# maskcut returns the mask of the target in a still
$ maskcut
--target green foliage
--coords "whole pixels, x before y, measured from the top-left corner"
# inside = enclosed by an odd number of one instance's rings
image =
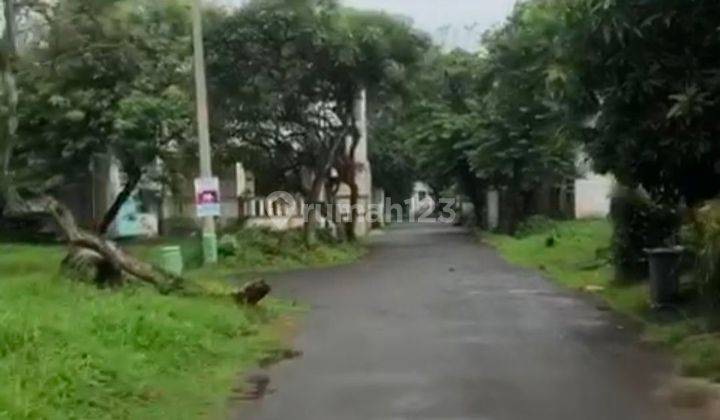
[[[408,94],[409,85],[406,80],[418,70],[418,65],[422,60],[430,44],[429,37],[413,28],[410,23],[385,12],[349,9],[343,9],[339,24],[342,29],[344,39],[340,38],[340,46],[346,48],[342,62],[345,68],[338,69],[340,73],[344,73],[348,83],[367,88],[371,97],[376,99],[374,106],[379,107],[388,99],[395,96]],[[350,52],[354,57],[347,56]]]
[[[117,132],[118,139],[113,146],[115,153],[125,165],[126,168],[130,166],[144,168],[153,163],[158,158],[162,158],[166,162],[170,161],[173,154],[178,152],[178,143],[187,138],[191,124],[188,111],[190,99],[187,93],[174,86],[170,86],[165,91],[149,94],[136,91],[119,101],[115,116],[114,128]]]
[[[355,101],[361,90],[366,89],[370,100],[381,104],[404,86],[405,75],[422,54],[425,39],[404,23],[386,14],[341,8],[335,1],[251,1],[247,6],[214,21],[207,35],[209,79],[214,112],[214,138],[222,140],[218,145],[224,157],[241,160],[261,176],[261,189],[272,190],[283,187],[295,191],[309,191],[309,185],[302,185],[299,180],[307,179],[308,171],[324,181],[339,155],[345,152],[343,145],[348,136],[358,139],[354,110]]]
[[[714,334],[686,335],[675,347],[682,360],[681,370],[684,375],[695,377],[702,377],[707,378],[716,383],[720,381],[720,336]]]
[[[717,120],[720,102],[714,99],[720,92],[720,78],[716,75],[720,64],[720,45],[717,41],[717,23],[720,19],[720,8],[715,0],[678,1],[672,0],[601,0],[569,1],[557,2],[557,20],[567,22],[567,29],[563,35],[565,48],[558,61],[572,69],[573,79],[568,81],[569,96],[576,105],[577,121],[584,121],[586,148],[599,170],[613,173],[624,185],[640,185],[657,201],[675,204],[681,199],[690,205],[715,197],[720,191],[720,174],[717,170],[717,157],[720,153]]]
[[[573,127],[566,122],[569,107],[560,88],[565,77],[555,60],[559,47],[556,41],[563,34],[564,26],[554,20],[554,7],[551,2],[536,1],[520,3],[505,26],[487,33],[482,42],[482,53],[474,54],[458,51],[443,54],[435,51],[428,55],[426,72],[414,82],[417,93],[399,129],[402,136],[407,137],[414,153],[418,173],[438,191],[457,184],[479,209],[483,206],[485,189],[492,187],[506,192],[507,202],[512,204],[501,216],[510,220],[507,230],[512,230],[523,207],[521,199],[542,185],[574,176],[578,144]]]
[[[715,117],[720,103],[714,99],[720,90],[717,32],[720,9],[715,1],[575,0],[520,2],[505,25],[483,37],[482,52],[467,72],[459,71],[452,63],[434,62],[431,68],[445,70],[450,88],[454,86],[453,77],[472,81],[461,96],[465,101],[439,100],[442,84],[428,80],[418,82],[427,92],[425,105],[432,110],[416,120],[406,120],[418,151],[418,168],[431,179],[452,179],[453,167],[467,158],[478,182],[504,189],[512,197],[534,190],[541,181],[553,182],[574,175],[578,147],[581,143],[599,172],[613,174],[622,184],[642,187],[654,201],[673,207],[682,201],[691,205],[718,195],[717,157],[720,153]],[[434,163],[439,170],[427,171],[425,162]]]
[[[338,143],[342,139],[351,110],[339,98],[341,87],[336,73],[342,61],[349,58],[340,55],[341,49],[336,44],[341,33],[338,25],[340,14],[338,7],[332,2],[317,3],[311,0],[294,2],[279,0],[267,2],[256,1],[219,19],[209,28],[207,36],[208,66],[210,97],[213,103],[214,135],[223,154],[233,159],[238,155],[253,170],[259,163],[272,162],[281,180],[286,174],[296,191],[303,189],[297,183],[302,168],[321,168],[334,159]],[[239,143],[233,139],[244,139]]]
[[[565,106],[552,88],[554,59],[557,47],[554,39],[562,34],[563,27],[553,18],[554,8],[551,2],[537,1],[519,4],[504,27],[485,36],[483,45],[487,51],[482,88],[485,95],[480,105],[478,134],[471,139],[470,159],[473,168],[479,177],[499,187],[509,187],[511,194],[533,190],[541,181],[549,179],[560,179],[574,175],[577,149],[572,133],[565,129]]]
[[[696,258],[695,274],[702,292],[715,304],[720,298],[720,203],[716,201],[710,201],[693,212],[692,221],[687,230],[686,243],[693,252]]]
[[[558,224],[558,222],[546,216],[540,215],[535,215],[529,217],[520,224],[515,234],[515,237],[522,238],[539,234],[551,232]]]
[[[680,224],[679,210],[656,204],[645,194],[637,190],[619,187],[613,192],[612,202],[611,217],[613,224],[612,253],[612,259],[616,269],[616,277],[618,281],[639,280],[646,278],[648,274],[648,263],[645,250],[650,248],[673,245],[678,242],[677,234]]]
[[[61,174],[69,179],[86,177],[93,155],[110,153],[116,157],[127,172],[144,172],[161,157],[169,169],[190,139],[192,130],[192,104],[188,89],[191,78],[190,22],[188,12],[183,1],[163,0],[148,3],[135,0],[102,1],[98,0],[61,0],[51,7],[46,37],[27,53],[22,63],[20,82],[22,87],[20,125],[22,140],[12,166],[22,181],[46,181],[49,174]]]
[[[476,90],[477,78],[476,72],[481,68],[482,62],[477,55],[459,51],[454,51],[448,54],[431,53],[426,60],[426,69],[417,81],[416,93],[409,107],[405,121],[399,128],[399,135],[407,139],[416,161],[418,173],[434,188],[439,191],[451,186],[460,180],[469,167],[465,153],[465,143],[475,135],[478,128],[478,120],[473,108],[478,99]]]
[[[376,152],[371,155],[381,163],[402,159],[401,164],[396,164],[381,173],[397,174],[389,177],[392,181],[388,191],[397,191],[393,196],[404,194],[401,199],[406,199],[411,191],[412,181],[422,180],[430,185],[435,191],[442,191],[460,184],[462,192],[469,196],[477,208],[481,208],[483,185],[472,173],[466,154],[466,144],[468,139],[475,135],[478,125],[473,109],[478,100],[476,69],[482,66],[482,61],[477,55],[458,50],[445,55],[436,49],[429,49],[421,64],[421,69],[406,80],[408,94],[403,97],[400,106],[378,125],[381,135],[387,139],[396,153],[388,157]]]
[[[221,237],[218,243],[218,252],[220,257],[223,258],[232,257],[237,255],[239,251],[239,244],[237,239],[235,236],[226,234]]]
[[[407,145],[406,141],[386,125],[373,131],[373,137],[369,144],[369,158],[372,163],[373,183],[384,190],[387,197],[398,203],[405,201],[412,193],[414,181],[420,178],[414,161],[415,157],[411,148]]]
[[[60,247],[19,246],[1,245],[0,250],[0,272],[4,273],[0,286],[0,418],[183,418],[216,417],[224,415],[227,393],[238,376],[236,371],[278,352],[279,344],[273,336],[270,321],[287,309],[275,301],[257,310],[237,308],[234,304],[213,299],[160,296],[153,290],[131,288],[118,292],[99,291],[93,287],[60,279],[46,267],[57,267],[64,254]]]

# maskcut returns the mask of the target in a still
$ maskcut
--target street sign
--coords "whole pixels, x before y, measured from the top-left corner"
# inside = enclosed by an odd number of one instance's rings
[[[197,217],[215,217],[221,215],[220,192],[220,183],[217,177],[211,178],[199,178],[195,179],[195,196],[197,212]]]

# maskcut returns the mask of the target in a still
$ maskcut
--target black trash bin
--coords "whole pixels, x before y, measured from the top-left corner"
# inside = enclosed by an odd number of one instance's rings
[[[681,260],[685,249],[681,247],[673,247],[671,248],[655,248],[646,250],[649,260],[650,282],[650,296],[653,307],[659,308],[676,302],[679,294],[679,289],[681,265]]]

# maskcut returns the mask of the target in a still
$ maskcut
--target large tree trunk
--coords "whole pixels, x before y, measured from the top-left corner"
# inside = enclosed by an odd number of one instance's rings
[[[17,53],[16,38],[16,17],[14,0],[4,0],[4,12],[5,28],[2,41],[3,49],[0,59],[1,75],[6,102],[7,114],[3,132],[0,138],[4,138],[0,152],[0,193],[2,193],[4,205],[11,200],[12,183],[10,179],[10,163],[12,159],[13,150],[17,141],[18,119],[17,111],[19,98],[14,68]]]
[[[541,179],[532,190],[525,194],[526,202],[526,207],[523,216],[527,216],[540,215],[548,217],[555,217],[556,213],[553,207],[552,197],[553,183],[547,179]]]
[[[483,226],[486,214],[487,200],[487,191],[485,187],[479,184],[473,189],[474,193],[470,195],[471,201],[473,205],[474,209],[475,224],[484,228],[487,226]]]
[[[350,193],[349,201],[350,207],[350,220],[346,222],[342,223],[344,232],[348,241],[356,241],[355,227],[359,214],[357,206],[359,199],[359,187],[357,183],[357,178],[358,166],[355,161],[354,154],[354,144],[347,153],[338,157],[335,167],[338,172],[340,181],[348,186]]]
[[[357,182],[358,174],[361,168],[356,159],[356,152],[363,136],[367,135],[363,122],[365,118],[365,110],[357,101],[358,96],[361,89],[352,96],[356,98],[347,105],[352,111],[347,120],[350,143],[345,140],[345,150],[339,155],[335,166],[340,176],[340,179],[349,187],[350,193],[349,201],[350,207],[350,219],[344,226],[347,239],[350,241],[356,241],[356,226],[358,221],[359,215],[358,205],[359,201],[359,186]]]
[[[341,136],[333,141],[326,154],[315,168],[314,178],[307,199],[309,205],[304,227],[306,244],[310,246],[314,245],[317,241],[317,227],[319,223],[319,217],[322,213],[319,207],[322,203],[320,202],[324,186],[328,178],[331,169],[336,161],[339,148],[345,144],[345,137]]]
[[[109,228],[115,220],[120,210],[127,200],[131,197],[142,177],[142,171],[137,168],[133,168],[128,173],[128,179],[122,190],[118,195],[111,206],[104,215],[103,219],[98,227],[98,233],[103,236],[106,235]]]
[[[521,192],[517,189],[511,187],[501,192],[500,199],[500,218],[499,229],[501,233],[508,235],[514,235],[517,231],[521,218],[522,196]]]
[[[348,184],[350,191],[350,204],[351,212],[350,216],[351,218],[347,226],[347,236],[348,240],[353,242],[357,240],[356,229],[356,225],[358,221],[359,215],[358,207],[359,197],[359,187],[356,181],[354,175],[351,180]]]
[[[72,247],[89,249],[99,254],[118,270],[129,274],[156,287],[160,292],[167,293],[182,288],[183,279],[179,277],[137,259],[129,255],[109,242],[93,234],[80,229],[70,211],[62,204],[54,198],[49,196],[43,196],[40,201],[52,216]]]
[[[343,224],[342,215],[338,206],[338,202],[337,195],[340,184],[334,180],[330,180],[325,184],[326,200],[327,205],[323,215],[324,217],[333,223],[334,230],[331,232],[333,235],[333,239],[342,242],[346,240],[345,233],[345,229],[342,228]]]
[[[459,169],[460,181],[463,191],[470,199],[474,207],[475,224],[483,227],[485,217],[485,210],[487,195],[487,190],[483,184],[475,175],[471,170],[469,165],[466,160],[463,160]]]
[[[316,174],[314,179],[312,185],[308,199],[307,213],[304,227],[305,231],[305,240],[307,245],[311,246],[317,243],[317,229],[321,213],[319,208],[322,191],[325,180],[323,176]]]

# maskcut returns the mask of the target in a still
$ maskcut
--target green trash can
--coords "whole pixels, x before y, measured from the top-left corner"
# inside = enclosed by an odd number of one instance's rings
[[[181,276],[184,270],[184,266],[181,248],[180,246],[165,246],[160,249],[158,263],[162,268],[171,273]]]

